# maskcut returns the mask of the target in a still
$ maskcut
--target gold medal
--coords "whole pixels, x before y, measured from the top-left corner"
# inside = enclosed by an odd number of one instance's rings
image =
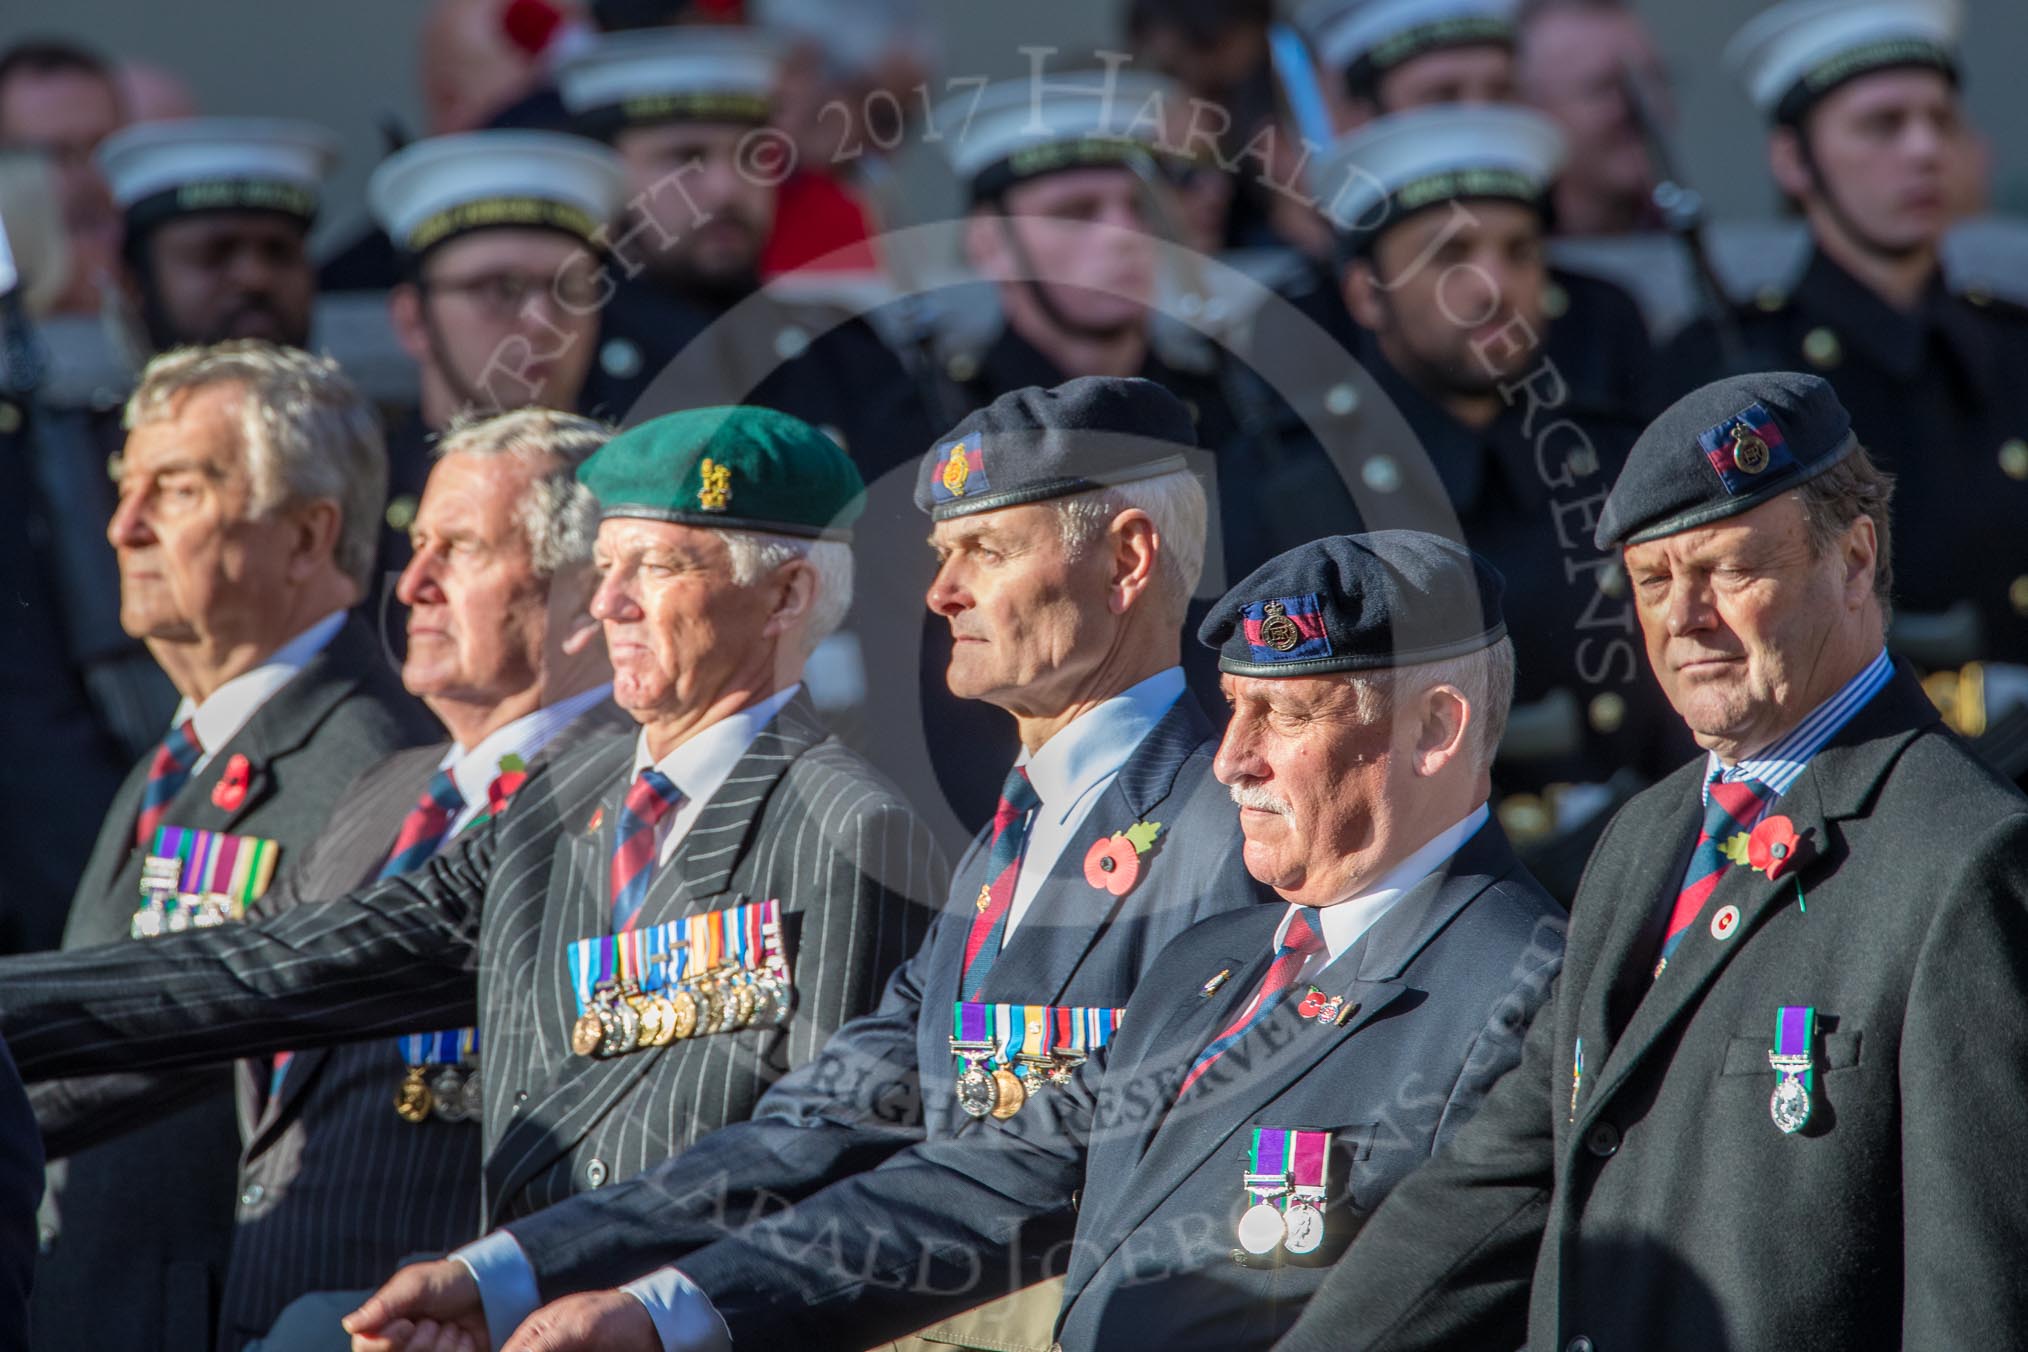
[[[431,1091],[425,1082],[426,1066],[409,1067],[406,1077],[398,1087],[394,1097],[395,1111],[402,1120],[411,1124],[420,1124],[429,1118],[433,1106]]]
[[[990,1113],[994,1118],[1004,1120],[1015,1115],[1024,1104],[1027,1096],[1027,1087],[1020,1077],[1004,1067],[992,1070],[992,1078],[996,1092],[996,1098]]]
[[[596,1055],[604,1036],[604,1025],[595,1007],[580,1015],[573,1024],[571,1035],[571,1049],[578,1056],[590,1057]]]
[[[640,1007],[641,1021],[641,1041],[644,1046],[657,1047],[665,1045],[674,1040],[673,1010],[668,1001],[659,995],[646,997]]]
[[[697,1031],[699,1016],[697,1001],[690,991],[680,988],[671,992],[668,998],[671,1009],[671,1040],[682,1040],[693,1036]]]
[[[727,992],[728,1009],[726,1026],[730,1029],[744,1028],[754,1020],[758,1003],[753,987],[744,980],[731,986]]]

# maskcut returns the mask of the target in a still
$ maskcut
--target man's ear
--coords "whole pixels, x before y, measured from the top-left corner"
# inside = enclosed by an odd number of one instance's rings
[[[1014,270],[1003,231],[1011,226],[996,213],[984,208],[976,208],[967,215],[963,235],[963,246],[967,261],[973,271],[985,279],[997,282],[1011,280]]]
[[[776,571],[769,588],[769,613],[762,632],[770,637],[779,637],[807,619],[813,609],[819,584],[816,569],[805,557],[791,560]]]
[[[1108,593],[1109,606],[1115,614],[1124,614],[1153,584],[1159,564],[1160,538],[1153,519],[1143,510],[1135,508],[1120,512],[1109,525],[1107,537],[1113,560]]]
[[[1355,321],[1370,332],[1377,332],[1385,325],[1387,316],[1385,304],[1373,265],[1368,259],[1360,258],[1349,264],[1342,273],[1341,286],[1346,305]]]
[[[1855,608],[1873,594],[1879,559],[1879,541],[1875,524],[1870,517],[1861,514],[1849,526],[1842,544],[1845,601],[1848,608]]]
[[[422,314],[422,300],[420,290],[411,282],[400,282],[388,294],[390,324],[398,343],[410,358],[420,364],[429,358],[429,344]]]
[[[1802,134],[1798,129],[1784,126],[1772,130],[1768,144],[1768,153],[1770,172],[1777,186],[1785,196],[1798,202],[1806,200],[1816,189],[1815,176],[1810,166]]]
[[[1466,753],[1467,739],[1475,728],[1476,718],[1462,692],[1455,686],[1440,684],[1423,691],[1418,704],[1414,762],[1416,773],[1423,777],[1434,776]]]
[[[290,506],[286,512],[292,528],[288,544],[289,552],[287,575],[291,581],[305,582],[323,565],[335,566],[335,559],[343,526],[343,514],[340,505],[333,499],[317,498]]]

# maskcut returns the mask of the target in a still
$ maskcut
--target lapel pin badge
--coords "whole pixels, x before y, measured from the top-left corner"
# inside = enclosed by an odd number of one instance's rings
[[[1212,995],[1229,979],[1232,969],[1227,966],[1203,983],[1199,992],[1200,998],[1206,998]]]
[[[1162,823],[1144,820],[1135,823],[1126,829],[1095,841],[1084,859],[1084,875],[1089,885],[1117,897],[1124,896],[1139,879],[1145,857],[1151,852],[1162,829]]]
[[[1713,938],[1720,941],[1729,940],[1738,929],[1740,918],[1740,912],[1737,906],[1727,905],[1714,914],[1710,923],[1710,932]]]

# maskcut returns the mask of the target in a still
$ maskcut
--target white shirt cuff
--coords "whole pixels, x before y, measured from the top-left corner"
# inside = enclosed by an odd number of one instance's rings
[[[732,1341],[729,1328],[704,1292],[674,1267],[664,1267],[619,1288],[641,1302],[646,1308],[654,1324],[664,1352],[730,1352]]]
[[[542,1305],[534,1269],[517,1241],[508,1231],[498,1230],[452,1252],[449,1257],[465,1265],[478,1284],[491,1347],[502,1348],[515,1330]]]

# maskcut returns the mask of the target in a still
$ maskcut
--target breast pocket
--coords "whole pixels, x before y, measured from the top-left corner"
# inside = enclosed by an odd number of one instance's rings
[[[1774,1074],[1769,1058],[1772,1042],[1767,1035],[1757,1037],[1737,1036],[1730,1040],[1721,1071],[1723,1077],[1755,1075],[1770,1077]],[[1853,1068],[1860,1064],[1861,1032],[1855,1029],[1824,1034],[1819,1039],[1815,1069],[1819,1073]]]

